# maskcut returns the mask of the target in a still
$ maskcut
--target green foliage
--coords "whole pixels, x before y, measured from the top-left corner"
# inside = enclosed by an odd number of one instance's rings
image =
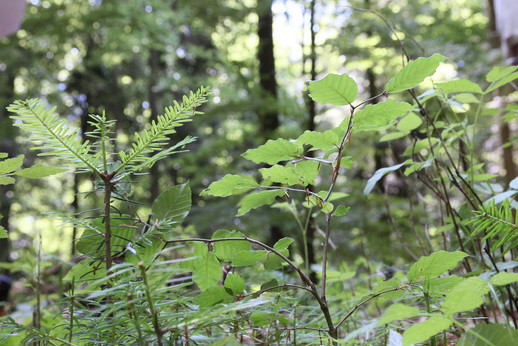
[[[387,85],[385,90],[390,93],[394,93],[413,88],[423,81],[427,77],[433,75],[440,63],[448,58],[438,54],[434,54],[433,56],[426,58],[422,57],[409,62],[404,68],[393,77]]]

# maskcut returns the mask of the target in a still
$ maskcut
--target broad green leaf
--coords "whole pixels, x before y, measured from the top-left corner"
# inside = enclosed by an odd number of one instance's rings
[[[245,282],[244,281],[239,275],[235,274],[229,273],[226,278],[224,284],[224,286],[232,291],[234,295],[236,295],[244,291],[245,286]]]
[[[152,208],[152,214],[155,219],[162,220],[167,220],[165,224],[169,227],[174,227],[180,225],[189,212],[191,207],[191,190],[188,184],[181,185],[177,185],[170,188],[161,193],[154,202]]]
[[[278,251],[281,252],[288,249],[291,243],[292,244],[294,241],[294,239],[287,237],[286,237],[279,240],[275,243],[273,248]]]
[[[260,261],[261,261],[265,260],[266,256],[266,251],[264,250],[251,250],[249,251],[244,251],[237,253],[234,257],[232,261],[232,265],[235,266],[244,266],[253,265]]]
[[[484,93],[486,94],[491,92],[506,84],[507,84],[514,80],[518,79],[518,72],[515,72],[503,78],[497,82],[488,87]]]
[[[486,75],[486,80],[491,83],[499,80],[509,75],[517,70],[518,68],[517,66],[511,66],[506,68],[498,67],[493,67],[491,71]]]
[[[310,160],[298,162],[295,164],[293,164],[295,171],[299,177],[303,182],[304,186],[310,184],[314,185],[316,177],[318,176],[320,164],[318,162]]]
[[[417,324],[413,325],[406,330],[403,335],[403,346],[407,346],[419,343],[424,341],[428,339],[438,333],[450,327],[453,322],[451,319],[444,316],[438,315],[434,315],[425,321]]]
[[[2,176],[0,176],[0,185],[6,185],[13,184],[15,183],[15,179],[10,177]]]
[[[165,244],[163,240],[153,237],[154,238],[149,238],[144,241],[139,241],[138,245],[133,247],[135,253],[131,252],[126,253],[125,257],[125,261],[132,263],[136,266],[141,260],[147,265],[151,264],[160,253],[160,252],[164,247]]]
[[[358,88],[354,80],[346,74],[339,75],[335,74],[329,74],[321,80],[315,81],[309,81],[309,96],[316,102],[323,104],[329,103],[336,106],[341,106],[351,104],[356,99]]]
[[[8,238],[8,234],[6,230],[1,225],[0,228],[0,239],[3,239]]]
[[[279,284],[277,280],[276,279],[272,279],[267,282],[262,284],[260,287],[261,290],[265,290],[274,287],[279,286]],[[271,290],[270,292],[276,292],[280,291],[280,288],[276,288],[278,289]]]
[[[267,270],[275,270],[281,268],[283,265],[285,263],[283,259],[276,254],[272,252],[267,252],[266,258],[264,261],[264,268]],[[286,248],[286,250],[280,251],[279,252],[285,256],[289,256],[289,252]]]
[[[321,210],[322,212],[327,214],[332,212],[334,208],[334,205],[332,203],[328,202],[327,202],[322,206]]]
[[[278,190],[273,190],[263,191],[255,193],[250,194],[244,197],[240,202],[240,207],[237,216],[241,216],[253,209],[260,207],[260,206],[272,204],[275,200],[276,197],[280,197],[284,195],[284,190],[276,189]]]
[[[404,132],[408,132],[418,128],[422,123],[422,119],[416,114],[412,112],[410,112],[398,122],[397,127],[397,129]]]
[[[382,142],[389,141],[405,137],[407,134],[403,132],[393,132],[385,135],[378,141]]]
[[[67,274],[63,279],[70,281],[74,280],[75,284],[79,284],[88,283],[90,290],[98,286],[98,285],[93,284],[93,280],[102,278],[106,277],[106,269],[102,261],[93,261],[93,263],[91,259],[86,259],[73,266]]]
[[[216,285],[219,280],[221,279],[222,273],[220,262],[214,253],[209,252],[202,257],[196,260],[193,269],[193,280],[198,286],[200,290],[205,291],[208,287]]]
[[[0,159],[7,158],[8,157],[8,153],[0,152]]]
[[[23,163],[24,155],[23,155],[16,156],[18,157],[2,160],[4,161],[0,161],[0,174],[12,173],[14,171],[19,168],[20,168]]]
[[[200,306],[205,308],[213,306],[220,303],[229,303],[233,301],[234,297],[229,293],[225,287],[219,286],[211,286],[202,292],[194,299],[194,303]]]
[[[223,197],[231,195],[235,195],[244,193],[255,188],[259,186],[253,177],[245,175],[225,175],[221,180],[211,183],[206,189],[201,192],[200,196],[209,195]]]
[[[299,136],[295,142],[299,145],[310,145],[313,147],[309,150],[314,150],[318,149],[325,152],[332,149],[336,148],[340,144],[340,140],[338,137],[333,131],[329,130],[323,132],[311,131],[307,130],[300,136]]]
[[[458,342],[457,346],[493,346],[514,345],[518,345],[518,331],[510,327],[506,327],[504,324],[480,323],[469,330],[473,333],[468,332],[464,332]]]
[[[375,186],[375,185],[383,176],[392,171],[394,171],[411,162],[411,160],[408,160],[400,164],[394,166],[378,169],[374,174],[368,181],[366,186],[364,189],[364,195],[368,195],[372,190]]]
[[[12,174],[26,178],[37,179],[49,176],[67,171],[67,169],[61,169],[53,167],[46,166],[41,164],[38,164],[31,167],[17,171]]]
[[[468,254],[459,251],[455,252],[438,251],[431,254],[431,255],[422,257],[415,263],[411,267],[407,275],[408,281],[413,282],[425,278],[429,278],[438,276],[449,270],[455,269],[459,261],[468,256]]]
[[[494,286],[502,286],[510,284],[516,282],[518,282],[518,273],[501,272],[496,274],[490,279],[489,283]]]
[[[446,82],[440,83],[435,84],[440,87],[443,91],[447,93],[460,92],[466,92],[473,93],[482,94],[483,92],[479,85],[469,80],[454,80]]]
[[[351,207],[346,207],[342,205],[339,205],[336,209],[333,215],[339,217],[344,215],[349,211]]]
[[[237,340],[234,336],[228,336],[215,342],[210,345],[212,346],[240,346],[243,344]]]
[[[267,182],[284,184],[289,185],[297,185],[295,184],[306,185],[303,180],[296,173],[294,167],[287,167],[276,164],[271,167],[259,169],[263,177]]]
[[[283,139],[276,140],[269,140],[263,145],[255,149],[249,149],[241,156],[256,163],[260,163],[264,162],[270,164],[274,164],[279,162],[293,159],[303,154],[302,146],[298,146],[296,143]]]
[[[393,77],[386,87],[386,91],[390,93],[394,93],[413,88],[423,81],[427,77],[433,75],[440,63],[448,58],[438,54],[434,54],[433,56],[427,58],[421,57],[408,63],[400,72]]]
[[[400,281],[398,279],[394,279],[386,281],[384,281],[380,278],[378,278],[378,285],[374,287],[373,291],[376,293],[397,288],[401,285]],[[394,301],[398,299],[406,292],[402,289],[384,293],[377,298],[378,300],[383,301]]]
[[[477,104],[481,101],[479,99],[472,94],[470,93],[460,93],[456,95],[455,96],[455,100],[461,103],[473,103]]]
[[[397,118],[405,115],[415,107],[410,104],[405,102],[399,102],[389,99],[383,102],[372,105],[368,105],[354,115],[354,121],[353,130],[358,131],[380,130],[388,126]]]
[[[380,326],[394,321],[403,319],[413,317],[419,314],[419,308],[402,304],[393,304],[387,308],[381,317],[377,325]]]
[[[484,301],[483,296],[490,291],[490,289],[486,281],[477,277],[470,277],[456,285],[446,296],[445,300],[441,306],[441,310],[447,315],[451,317],[455,313],[472,310],[480,306]]]
[[[214,254],[220,259],[226,261],[231,261],[237,253],[244,251],[248,251],[252,249],[250,243],[245,240],[241,241],[225,241],[215,242],[213,248]],[[218,230],[213,234],[212,239],[225,238],[243,238],[243,234],[239,232],[235,231],[222,230]]]
[[[270,322],[271,315],[270,313],[262,312],[253,312],[250,316],[250,318],[253,324],[257,326],[264,326],[269,324]]]
[[[450,290],[457,285],[462,281],[465,280],[464,278],[454,275],[450,276],[434,278],[430,278],[428,282],[429,288],[429,295],[438,294],[443,294]]]

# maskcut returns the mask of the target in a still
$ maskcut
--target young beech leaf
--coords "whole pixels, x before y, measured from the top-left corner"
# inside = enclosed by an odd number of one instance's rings
[[[23,163],[24,155],[19,155],[19,156],[1,161],[0,162],[0,174],[4,174],[11,173],[17,169],[20,168]]]
[[[272,167],[259,169],[262,175],[264,180],[273,183],[278,183],[288,185],[294,185],[298,184],[302,185],[306,185],[304,180],[296,173],[294,167],[288,167],[275,164]]]
[[[222,273],[220,262],[214,253],[209,252],[197,259],[193,267],[193,280],[198,286],[202,291],[206,290],[208,287],[216,285],[221,277]]]
[[[342,205],[339,205],[335,210],[334,214],[332,215],[339,217],[345,215],[350,209],[350,207],[346,207]]]
[[[388,307],[383,314],[378,323],[378,326],[381,326],[390,322],[407,318],[413,317],[419,314],[419,308],[397,303],[399,304],[394,304]]]
[[[491,342],[494,346],[505,345],[518,345],[518,331],[511,327],[507,327],[503,324],[484,323],[480,323],[469,330],[474,333],[465,332],[458,341],[457,346],[486,346],[491,345],[487,341]],[[481,335],[484,339],[480,338]]]
[[[201,293],[194,299],[194,303],[202,307],[210,307],[220,303],[229,303],[233,301],[234,297],[229,293],[227,288],[220,286],[212,286],[209,287]]]
[[[454,269],[460,261],[469,255],[461,251],[453,252],[440,251],[433,253],[429,256],[422,257],[415,263],[411,267],[407,275],[408,281],[413,282],[425,278],[429,278],[438,276],[449,270]]]
[[[235,255],[243,251],[248,251],[252,249],[250,244],[247,240],[225,241],[215,242],[213,248],[214,254],[220,259],[226,261],[230,261],[234,259]],[[213,234],[212,239],[225,238],[243,238],[243,234],[239,232],[235,231],[222,230],[218,230]]]
[[[275,200],[276,197],[280,197],[284,195],[284,190],[270,190],[268,191],[263,191],[255,193],[250,194],[244,197],[240,202],[240,207],[238,211],[237,216],[241,216],[247,213],[251,210],[260,207],[260,206],[272,204]]]
[[[467,80],[454,80],[446,82],[434,84],[441,88],[444,92],[448,93],[461,92],[466,92],[473,93],[482,94],[483,92],[479,85],[471,81]]]
[[[490,289],[486,281],[477,277],[471,277],[462,281],[446,294],[446,298],[441,306],[441,310],[447,315],[451,317],[455,313],[472,310],[480,306],[484,301],[484,295],[490,291]]]
[[[276,242],[273,248],[278,251],[281,252],[288,249],[289,245],[294,242],[294,239],[287,237],[281,239]]]
[[[390,125],[396,118],[403,116],[415,108],[407,102],[399,102],[389,99],[384,102],[378,103],[374,105],[368,105],[354,115],[354,121],[353,130],[358,131],[366,131],[383,129]]]
[[[175,227],[182,223],[184,218],[186,217],[190,210],[191,206],[191,190],[188,184],[183,184],[174,186],[166,190],[159,195],[153,204],[152,209],[152,214],[154,219],[163,220],[167,220],[166,224],[169,227]]]
[[[229,273],[226,278],[224,284],[224,286],[232,291],[234,295],[236,295],[244,291],[245,286],[245,282],[244,281],[239,275],[235,274]]]
[[[270,164],[274,164],[279,162],[293,159],[302,155],[303,150],[302,147],[293,142],[283,139],[276,140],[269,140],[263,145],[255,149],[250,149],[242,154],[243,157],[256,163],[264,162]]]
[[[46,166],[41,164],[38,164],[31,167],[14,172],[14,176],[15,175],[27,178],[37,179],[49,176],[67,171],[67,169],[61,169],[53,167]]]
[[[257,326],[266,326],[266,325],[270,324],[271,313],[263,312],[253,312],[250,316],[250,318],[253,324]]]
[[[491,278],[489,282],[491,285],[496,286],[501,286],[510,284],[516,282],[518,282],[518,273],[517,273],[500,272],[492,277]]]
[[[244,193],[255,188],[259,186],[253,177],[245,175],[225,175],[221,180],[211,183],[206,189],[201,192],[200,196],[209,195],[223,197],[231,195],[235,195]]]
[[[264,250],[251,250],[247,251],[243,251],[238,253],[233,257],[232,264],[234,266],[244,266],[253,265],[260,261],[261,261],[265,260],[266,256],[266,251]]]
[[[404,132],[408,132],[413,130],[417,128],[422,124],[422,120],[419,116],[412,112],[410,112],[399,121],[397,125],[397,129]]]
[[[433,75],[441,62],[448,58],[438,54],[434,54],[433,56],[426,58],[422,57],[409,62],[400,72],[393,77],[386,87],[386,91],[390,93],[395,93],[412,88],[422,82],[427,77]]]
[[[13,184],[15,183],[15,179],[10,177],[2,176],[0,176],[0,185],[4,185]]]
[[[1,226],[0,227],[0,239],[3,239],[8,238],[8,234],[6,230]]]
[[[305,161],[301,161],[294,164],[290,164],[287,166],[293,166],[295,169],[295,171],[304,186],[310,184],[315,185],[315,180],[319,173],[320,163],[312,160],[307,160]]]
[[[407,346],[419,343],[424,341],[428,339],[438,333],[448,328],[453,322],[451,319],[441,315],[434,315],[425,321],[417,324],[413,325],[406,330],[403,335],[403,346]]]
[[[295,142],[300,145],[312,145],[311,150],[321,150],[325,152],[332,149],[336,148],[340,144],[340,140],[338,136],[333,131],[329,130],[323,132],[311,131],[307,130],[300,136],[299,136]]]
[[[346,74],[339,75],[335,74],[329,74],[321,80],[315,81],[309,81],[309,96],[316,102],[322,104],[326,104],[328,103],[337,106],[341,106],[351,104],[356,99],[358,88],[354,80]]]
[[[505,68],[497,67],[493,67],[491,71],[486,75],[486,80],[491,83],[499,80],[509,75],[517,70],[518,70],[518,66],[510,66]]]

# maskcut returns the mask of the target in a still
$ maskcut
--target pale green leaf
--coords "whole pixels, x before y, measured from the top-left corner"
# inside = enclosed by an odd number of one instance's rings
[[[483,323],[479,323],[468,331],[464,333],[458,341],[457,346],[495,346],[514,345],[518,345],[518,331],[510,327],[507,327],[503,324]]]
[[[220,262],[214,253],[210,252],[199,258],[195,261],[193,268],[193,280],[198,286],[202,291],[206,290],[208,287],[216,285],[219,280],[221,279],[222,273]]]
[[[486,281],[477,277],[471,277],[462,281],[448,292],[444,301],[441,306],[442,311],[450,317],[454,314],[460,312],[472,310],[480,306],[484,301],[483,296],[490,291],[490,289]]]
[[[191,207],[191,190],[188,184],[183,184],[174,186],[166,190],[159,195],[153,204],[152,209],[152,214],[154,218],[160,221],[165,220],[165,224],[168,228],[175,227],[182,223],[184,218],[188,215]]]
[[[279,162],[293,159],[302,155],[302,146],[298,146],[296,143],[283,139],[276,140],[269,140],[263,145],[255,149],[249,149],[241,156],[256,163],[264,162],[270,164],[274,164]]]
[[[385,135],[378,141],[382,142],[389,141],[401,138],[406,136],[407,134],[403,132],[393,132]]]
[[[394,321],[403,319],[413,317],[419,314],[419,308],[402,304],[393,304],[387,308],[381,317],[377,325],[380,326]]]
[[[332,212],[334,208],[334,205],[332,203],[328,202],[327,202],[322,206],[321,210],[322,212],[327,214]]]
[[[289,245],[293,243],[294,241],[294,239],[287,237],[285,237],[279,240],[275,243],[273,248],[278,251],[281,252],[288,249]]]
[[[510,66],[505,68],[499,67],[493,67],[491,71],[486,75],[486,80],[491,83],[499,80],[509,75],[514,72],[518,69],[518,66]]]
[[[8,157],[8,153],[0,152],[0,159],[2,159]]]
[[[37,179],[49,176],[67,171],[67,169],[61,169],[40,164],[38,164],[31,167],[17,171],[13,174],[15,175],[27,178]]]
[[[427,77],[433,75],[440,63],[448,58],[438,54],[434,54],[433,56],[427,58],[421,57],[408,63],[400,72],[393,77],[386,87],[386,91],[390,93],[395,93],[412,88],[413,88],[423,81]]]
[[[215,342],[210,345],[213,346],[240,346],[243,344],[237,340],[234,336],[226,336],[226,337]]]
[[[265,326],[269,324],[270,324],[271,313],[261,312],[253,312],[250,316],[250,318],[253,324],[257,326]]]
[[[491,278],[489,282],[491,285],[498,286],[502,286],[510,284],[516,282],[518,282],[518,273],[501,272],[496,274],[492,277]]]
[[[234,266],[246,266],[256,264],[257,262],[265,260],[266,256],[266,251],[264,250],[251,250],[249,251],[243,251],[236,254],[233,259],[232,264]]]
[[[411,160],[408,160],[400,164],[389,167],[378,169],[374,174],[368,181],[364,189],[364,195],[368,195],[372,190],[375,186],[375,185],[383,176],[392,171],[394,171],[411,162]]]
[[[484,93],[486,94],[491,92],[497,89],[502,86],[507,84],[514,80],[518,79],[518,72],[515,72],[503,78],[497,82],[491,85]]]
[[[226,278],[224,284],[224,286],[232,291],[234,295],[236,295],[244,291],[245,286],[245,282],[244,281],[239,275],[235,274],[229,273]]]
[[[0,174],[12,173],[14,171],[19,168],[20,168],[23,163],[24,155],[23,155],[16,156],[18,157],[2,160],[4,161],[0,161]]]
[[[8,234],[4,227],[0,226],[0,239],[3,239],[8,238]]]
[[[346,207],[342,205],[339,205],[336,209],[333,215],[339,217],[345,215],[350,209],[350,207]]]
[[[279,189],[275,189],[277,190],[273,190],[263,191],[259,192],[250,194],[244,197],[239,203],[240,207],[238,211],[237,216],[241,216],[253,209],[260,207],[260,206],[272,204],[274,202],[276,197],[280,197],[284,195],[284,191]]]
[[[431,255],[422,257],[415,263],[411,267],[407,275],[408,281],[411,282],[425,278],[429,278],[438,276],[449,270],[455,269],[459,261],[468,256],[468,254],[459,251],[455,252],[438,251],[431,254]]]
[[[453,322],[451,319],[444,316],[438,315],[434,315],[425,321],[417,324],[413,325],[406,330],[403,335],[403,346],[407,346],[419,343],[424,341],[428,339],[438,333],[450,327]]]
[[[346,74],[339,75],[335,74],[329,74],[321,80],[315,81],[309,81],[309,87],[310,97],[316,102],[323,104],[329,103],[336,106],[341,106],[351,104],[356,99],[358,88],[354,80]]]
[[[295,184],[305,185],[304,180],[299,177],[296,173],[294,167],[289,167],[278,165],[276,164],[269,168],[265,168],[259,169],[263,177],[267,182],[284,184],[289,185],[297,185]]]
[[[4,185],[13,184],[15,183],[15,179],[10,177],[2,176],[0,176],[0,185]]]
[[[311,160],[307,160],[305,161],[301,161],[294,164],[289,164],[289,166],[294,165],[295,171],[299,178],[302,182],[304,186],[310,184],[315,185],[315,180],[318,175],[320,166],[319,162]]]
[[[455,100],[461,103],[473,103],[477,104],[481,101],[479,99],[472,94],[470,93],[460,93],[456,95],[455,96]]]
[[[299,136],[295,142],[299,145],[310,145],[313,147],[309,150],[314,150],[318,149],[325,152],[332,149],[336,148],[340,144],[340,140],[338,137],[333,131],[329,130],[323,132],[311,131],[307,130],[300,136]]]
[[[417,129],[422,123],[422,119],[416,114],[412,112],[410,112],[399,121],[397,125],[397,129],[404,132],[408,132]]]
[[[438,86],[446,93],[463,92],[482,94],[483,92],[479,85],[469,80],[463,80],[454,80],[446,82],[435,84]]]
[[[213,247],[214,254],[220,259],[226,261],[231,261],[237,253],[244,251],[248,251],[252,249],[250,244],[247,240],[237,241],[225,241],[215,242]],[[235,231],[222,230],[218,230],[213,234],[212,239],[227,238],[243,238],[243,234],[239,232]]]
[[[410,111],[414,109],[414,107],[408,103],[404,102],[399,102],[389,99],[384,102],[378,103],[374,105],[368,105],[354,115],[354,121],[353,130],[360,131],[379,130],[384,128],[391,124],[396,118],[403,116]]]
[[[210,195],[222,197],[233,195],[241,194],[255,188],[259,186],[253,177],[245,175],[225,175],[221,180],[211,183],[206,189],[201,192],[200,196]]]
[[[213,286],[209,287],[201,293],[194,299],[194,303],[200,306],[205,308],[213,306],[220,303],[229,303],[234,300],[233,296],[229,293],[225,287],[219,286]]]

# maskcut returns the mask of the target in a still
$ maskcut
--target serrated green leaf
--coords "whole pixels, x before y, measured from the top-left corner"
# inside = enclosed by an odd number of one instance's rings
[[[429,294],[431,295],[435,294],[439,294],[443,295],[461,282],[464,278],[454,275],[451,276],[442,277],[434,278],[430,278],[428,282],[429,284]]]
[[[427,77],[433,75],[440,63],[448,58],[438,54],[434,54],[433,56],[427,58],[421,57],[408,63],[400,72],[393,77],[386,87],[386,91],[390,93],[394,93],[413,88],[423,81]]]
[[[166,220],[162,227],[166,226],[168,228],[175,227],[181,224],[190,211],[191,205],[191,190],[188,184],[183,184],[174,186],[166,190],[159,195],[153,204],[152,209],[152,214],[155,219],[161,221]]]
[[[407,134],[403,132],[392,132],[394,133],[389,133],[383,136],[379,141],[382,142],[389,141],[401,138],[406,136]]]
[[[321,210],[322,212],[327,214],[332,212],[334,208],[334,205],[332,203],[328,202],[327,202],[322,206]]]
[[[457,346],[492,346],[488,342],[492,343],[493,346],[512,345],[518,345],[518,331],[510,327],[507,327],[502,324],[480,323],[471,329],[470,330],[474,333],[465,332],[458,341]]]
[[[329,74],[321,80],[315,81],[309,81],[309,96],[316,102],[323,104],[329,103],[336,106],[341,106],[351,104],[356,99],[358,88],[354,80],[346,74],[339,75],[335,74]]]
[[[378,103],[374,105],[368,105],[354,115],[354,121],[353,130],[358,131],[362,131],[379,130],[385,128],[393,122],[397,118],[403,116],[410,111],[414,109],[414,107],[408,103],[404,102],[399,102],[389,99],[384,102]]]
[[[238,211],[237,216],[241,216],[253,209],[260,207],[260,206],[272,204],[275,200],[276,197],[280,197],[284,195],[283,190],[270,190],[268,191],[263,191],[255,193],[250,194],[244,197],[240,202],[240,207]]]
[[[440,83],[436,83],[435,85],[439,86],[443,91],[447,93],[460,92],[464,92],[482,94],[483,92],[479,85],[469,80],[463,80],[454,80],[446,82]]]
[[[293,165],[296,173],[299,177],[305,186],[309,184],[314,185],[316,177],[318,176],[320,164],[318,162],[311,160],[304,161],[298,162],[295,164],[289,164],[290,166]]]
[[[210,307],[220,303],[229,303],[233,301],[234,297],[229,293],[225,287],[219,286],[211,286],[202,292],[194,299],[194,303],[204,308]]]
[[[454,287],[448,292],[444,301],[441,306],[441,310],[447,315],[451,317],[455,313],[472,310],[480,306],[484,301],[483,296],[490,291],[490,289],[486,281],[477,277],[471,277],[464,280]]]
[[[429,278],[438,276],[449,270],[455,269],[459,261],[468,256],[468,254],[459,251],[455,252],[438,251],[433,253],[429,256],[422,257],[415,263],[411,267],[407,275],[408,281],[413,282],[422,278]]]
[[[422,124],[422,120],[419,116],[412,112],[410,112],[399,121],[397,125],[397,129],[404,132],[408,132],[413,130],[417,128]]]
[[[252,249],[250,243],[245,240],[241,241],[225,241],[215,242],[213,246],[215,255],[220,259],[226,261],[231,261],[237,253],[244,251],[248,251]],[[212,239],[225,238],[243,238],[243,234],[239,232],[235,231],[222,230],[218,230],[213,234]]]
[[[501,272],[496,274],[490,279],[489,283],[494,286],[502,286],[510,284],[516,282],[518,282],[518,273]]]
[[[279,240],[275,243],[273,248],[278,251],[281,252],[288,249],[290,244],[294,243],[294,239],[287,237],[285,237]]]
[[[13,184],[15,183],[15,179],[10,177],[2,176],[0,176],[0,185],[6,185]]]
[[[26,178],[37,179],[68,171],[65,169],[61,169],[53,167],[46,166],[41,164],[38,164],[31,167],[17,171],[12,174]]]
[[[393,304],[387,308],[381,317],[378,323],[378,326],[381,326],[390,322],[407,318],[413,317],[419,314],[419,308],[413,306],[409,306],[402,304]]]
[[[267,270],[275,270],[281,268],[285,262],[284,261],[283,259],[276,254],[272,252],[267,252],[266,258],[264,261],[264,268]],[[290,251],[286,250],[282,250],[284,251],[279,251],[282,255],[288,256]]]
[[[193,280],[198,286],[202,291],[206,290],[208,287],[216,285],[220,279],[222,275],[221,266],[219,261],[215,254],[210,252],[199,258],[195,262],[193,268]]]
[[[375,185],[383,176],[392,171],[394,171],[398,169],[407,164],[411,163],[411,159],[406,161],[400,164],[389,167],[378,169],[374,174],[368,181],[364,189],[364,195],[368,195],[372,190],[375,186]]]
[[[210,195],[222,197],[233,195],[241,194],[248,191],[253,189],[259,186],[253,177],[245,175],[225,175],[221,180],[211,183],[206,189],[201,192],[200,196]]]
[[[491,71],[486,75],[486,80],[491,83],[500,80],[500,79],[505,77],[516,71],[518,68],[517,66],[510,66],[505,68],[499,67],[493,67]]]
[[[12,173],[14,171],[19,168],[20,168],[23,163],[24,155],[23,155],[16,156],[18,157],[2,160],[4,161],[0,161],[0,174]]]
[[[263,145],[255,149],[249,149],[241,156],[256,163],[264,162],[270,164],[274,164],[279,162],[293,159],[302,155],[302,146],[298,146],[296,143],[283,139],[276,140],[269,140]]]
[[[333,214],[335,216],[339,217],[345,215],[350,209],[350,207],[346,207],[342,205],[338,206]]]
[[[276,279],[272,279],[267,282],[262,284],[260,287],[261,290],[265,290],[279,285],[278,281]],[[273,290],[270,291],[272,292],[276,292],[280,291],[280,288]]]
[[[251,250],[249,251],[244,251],[237,253],[234,257],[232,261],[232,265],[235,266],[244,266],[253,265],[260,261],[261,261],[265,260],[266,256],[266,251],[264,250]]]
[[[300,136],[299,136],[295,142],[299,145],[310,145],[313,147],[309,150],[315,150],[319,149],[325,152],[332,149],[336,148],[339,144],[340,139],[338,137],[333,131],[329,130],[323,132],[311,131],[307,130]]]
[[[518,72],[515,72],[503,78],[497,82],[488,87],[484,93],[486,94],[491,92],[506,84],[507,84],[514,80],[518,79]]]
[[[224,286],[232,291],[234,295],[236,295],[244,291],[245,286],[245,282],[244,281],[239,275],[235,274],[229,273],[226,278],[224,284]]]
[[[450,327],[453,322],[452,320],[444,316],[438,315],[434,315],[425,321],[417,324],[413,325],[406,330],[403,335],[403,346],[407,346],[419,343],[424,341],[428,339],[438,333]]]
[[[294,167],[287,167],[276,164],[271,167],[259,169],[259,170],[263,177],[267,182],[284,184],[289,185],[297,185],[295,184],[305,185],[304,180],[299,177],[296,173]]]

